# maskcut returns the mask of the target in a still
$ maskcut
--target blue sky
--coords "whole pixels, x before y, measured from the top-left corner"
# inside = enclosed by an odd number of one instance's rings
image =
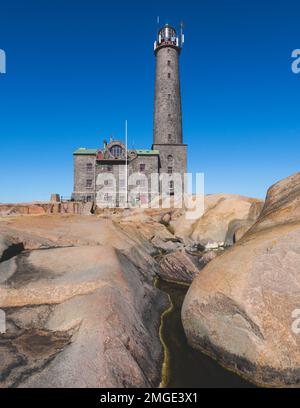
[[[153,54],[157,15],[162,21],[177,26],[182,19],[185,23],[186,44],[181,56],[181,75],[183,106],[184,138],[189,147],[189,172],[205,172],[206,193],[224,192],[264,197],[267,187],[300,169],[300,126],[299,115],[300,76],[291,72],[291,54],[293,49],[300,48],[299,24],[300,2],[295,0],[275,1],[207,0],[199,1],[193,0],[165,2],[78,0],[2,0],[0,7],[0,48],[5,50],[7,57],[7,75],[0,75],[0,202],[26,201],[48,199],[52,191],[67,196],[71,194],[73,181],[72,152],[78,147],[101,147],[103,139],[113,134],[115,138],[123,138],[125,118],[129,121],[129,145],[138,148],[149,148],[152,143],[152,133],[155,60]]]

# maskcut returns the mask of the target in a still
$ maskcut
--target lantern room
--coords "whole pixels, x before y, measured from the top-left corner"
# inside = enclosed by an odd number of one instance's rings
[[[157,40],[154,44],[154,49],[155,51],[159,48],[166,46],[170,46],[178,48],[182,48],[179,42],[179,39],[177,35],[176,30],[172,27],[170,25],[166,24],[163,28],[159,30]]]

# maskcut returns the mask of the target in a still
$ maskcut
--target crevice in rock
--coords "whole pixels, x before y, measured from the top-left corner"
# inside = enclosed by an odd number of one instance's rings
[[[24,245],[21,241],[21,243],[18,243],[10,245],[8,248],[3,251],[0,261],[1,262],[7,261],[23,252],[25,249]]]

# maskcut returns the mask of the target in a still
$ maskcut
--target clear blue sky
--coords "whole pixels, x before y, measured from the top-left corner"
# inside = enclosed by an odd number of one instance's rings
[[[181,57],[181,71],[185,142],[189,144],[189,171],[206,173],[206,193],[223,192],[263,197],[268,186],[300,169],[300,76],[291,72],[291,54],[293,49],[300,48],[299,24],[300,6],[299,0],[254,0],[250,1],[236,0],[135,1],[65,0],[2,0],[0,7],[0,48],[5,50],[7,55],[7,75],[0,75],[0,202],[22,201],[47,199],[51,191],[70,196],[73,182],[72,153],[77,147],[101,147],[103,139],[113,133],[114,137],[123,137],[125,118],[129,121],[130,144],[137,148],[149,148],[152,143],[152,133],[155,60],[153,54],[157,15],[164,21],[176,26],[182,19],[186,25],[186,45]]]

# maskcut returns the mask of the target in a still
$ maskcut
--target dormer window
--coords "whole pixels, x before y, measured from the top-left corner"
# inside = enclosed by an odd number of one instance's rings
[[[110,151],[114,158],[120,158],[122,154],[122,147],[119,145],[115,145],[111,147]]]

